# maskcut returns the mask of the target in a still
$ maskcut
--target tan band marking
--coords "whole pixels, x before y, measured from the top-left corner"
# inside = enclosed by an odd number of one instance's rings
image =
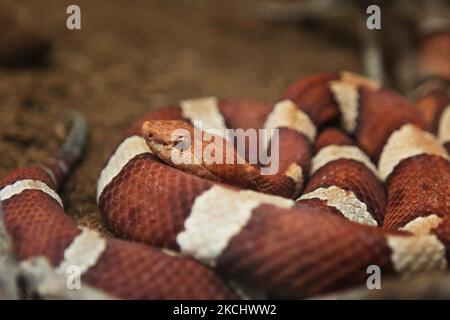
[[[182,254],[180,252],[172,250],[172,249],[165,248],[161,248],[161,251],[165,254],[169,256],[176,257],[182,257]]]
[[[352,84],[347,83],[340,81],[332,81],[330,84],[330,88],[334,96],[340,110],[341,116],[341,122],[342,126],[347,132],[352,133],[355,131],[357,125],[357,121],[359,110],[359,94],[356,86]]]
[[[231,279],[229,279],[228,283],[234,290],[239,297],[243,300],[267,300],[267,296],[262,292],[253,288],[250,287],[237,280]]]
[[[393,132],[390,136],[382,151],[379,162],[379,170],[381,178],[384,180],[389,176],[397,165],[403,160],[410,157],[422,154],[432,154],[447,158],[446,152],[445,152],[436,138],[431,134],[422,130],[411,124],[405,124],[399,129]]]
[[[40,168],[48,174],[55,186],[57,185],[57,180],[52,170],[47,167],[44,165],[38,165],[39,167]]]
[[[319,169],[329,163],[336,160],[343,159],[348,159],[357,161],[363,164],[379,178],[379,174],[377,169],[366,154],[357,147],[348,145],[328,145],[320,150],[317,154],[312,161],[312,165],[311,174],[313,174]]]
[[[81,274],[84,274],[88,269],[96,264],[106,247],[106,240],[95,231],[83,227],[81,228],[82,232],[76,237],[64,253],[64,259],[57,268],[57,272],[65,274],[68,270],[69,267],[74,266],[80,268]]]
[[[183,117],[190,120],[192,124],[201,130],[214,134],[218,134],[226,139],[226,129],[225,121],[218,107],[218,102],[217,98],[213,97],[207,97],[205,98],[201,98],[181,101],[180,106],[182,113]]]
[[[121,171],[126,164],[132,159],[138,155],[151,152],[145,141],[145,139],[140,136],[135,135],[127,138],[119,145],[115,152],[111,157],[108,162],[108,163],[102,171],[99,179],[97,185],[97,203],[104,189]]]
[[[294,163],[292,163],[286,170],[284,174],[289,177],[294,181],[296,193],[299,194],[301,191],[303,184],[303,174],[302,169],[298,164]]]
[[[377,226],[377,222],[367,210],[367,205],[358,199],[353,192],[344,190],[336,186],[332,186],[327,188],[319,188],[309,193],[302,195],[298,200],[312,199],[316,198],[325,201],[328,206],[333,207],[340,211],[344,217],[351,221],[353,221],[362,224]]]
[[[16,182],[10,185],[4,187],[0,192],[0,201],[4,201],[24,191],[29,190],[37,190],[41,191],[45,193],[51,197],[59,203],[62,208],[63,206],[62,201],[58,194],[46,184],[43,182],[38,180],[24,179]]]
[[[377,90],[381,87],[377,82],[362,76],[357,75],[349,72],[342,72],[340,80],[330,81],[330,89],[334,96],[340,110],[342,127],[348,132],[353,134],[356,129],[359,111],[359,98],[358,87],[362,86],[372,90]]]
[[[47,162],[55,165],[59,167],[64,174],[67,174],[69,171],[69,169],[67,165],[63,160],[54,158],[51,158],[47,159]]]
[[[389,235],[387,238],[387,242],[392,251],[391,260],[395,269],[401,276],[406,277],[418,272],[436,270],[444,270],[447,268],[446,253],[445,247],[435,235],[402,236],[397,236]]]
[[[183,254],[194,257],[195,259],[212,266],[215,266],[216,260],[227,246],[231,238],[239,233],[247,223],[251,216],[252,210],[264,203],[273,205],[285,208],[289,208],[294,205],[294,201],[275,196],[268,195],[251,191],[236,191],[220,186],[216,185],[196,198],[189,217],[185,220],[185,230],[179,233],[177,237],[177,242]]]
[[[352,73],[347,71],[343,71],[340,75],[341,76],[340,80],[344,82],[352,85],[365,87],[371,90],[375,91],[380,89],[381,85],[376,81],[367,77]]]
[[[399,230],[408,231],[417,235],[425,235],[429,234],[432,229],[437,228],[442,221],[443,219],[438,216],[434,214],[424,217],[418,217],[407,224]]]
[[[450,141],[450,105],[448,105],[444,110],[442,114],[439,122],[438,137],[441,143],[444,144]]]
[[[419,217],[408,223],[399,230],[411,232],[417,236],[413,237],[387,236],[388,243],[393,252],[391,259],[394,265],[396,271],[407,277],[415,272],[430,270],[444,270],[448,267],[445,255],[445,247],[435,235],[429,235],[430,231],[439,226],[443,219],[433,214],[425,217]]]
[[[67,285],[71,279],[68,277],[77,276],[69,270],[68,274],[57,273],[46,257],[42,256],[35,256],[21,261],[18,265],[17,272],[25,281],[27,289],[30,292],[37,293],[40,298],[52,300],[107,300],[118,299],[97,288],[92,287],[82,280],[80,288],[69,289]]]
[[[74,145],[68,144],[64,144],[64,146],[63,147],[65,152],[69,152],[70,153],[74,156],[77,157],[81,155],[82,149],[79,147]]]
[[[314,141],[316,134],[316,127],[307,114],[300,110],[296,104],[289,100],[284,100],[277,103],[274,107],[272,111],[268,116],[265,123],[264,127],[267,131],[268,137],[267,142],[270,141],[271,134],[271,130],[283,127],[291,129],[303,134],[312,142]]]

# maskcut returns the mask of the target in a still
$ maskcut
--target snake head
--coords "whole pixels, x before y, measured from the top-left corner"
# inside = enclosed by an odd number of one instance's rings
[[[166,163],[181,170],[215,181],[221,180],[211,173],[207,166],[202,160],[203,147],[205,143],[204,138],[209,136],[186,122],[177,120],[151,120],[143,122],[142,129],[142,134],[146,142],[153,154]],[[195,144],[201,147],[196,149]]]
[[[193,127],[183,121],[161,120],[152,120],[148,121],[145,121],[142,126],[142,134],[151,150],[155,153],[162,148],[175,148],[182,149],[183,152],[190,146],[190,142],[194,132]]]

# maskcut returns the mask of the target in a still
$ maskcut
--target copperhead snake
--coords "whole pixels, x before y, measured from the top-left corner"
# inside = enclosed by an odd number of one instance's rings
[[[67,142],[56,155],[41,164],[15,170],[0,182],[0,198],[3,205],[5,226],[11,237],[16,256],[23,261],[35,256],[45,256],[58,273],[63,273],[69,265],[78,265],[82,272],[82,281],[115,297],[133,299],[235,299],[243,297],[304,298],[361,283],[367,278],[366,268],[370,265],[380,266],[383,275],[406,277],[422,271],[449,269],[450,256],[450,95],[443,88],[427,90],[414,107],[398,94],[366,78],[346,72],[310,75],[292,84],[275,105],[246,100],[193,99],[149,113],[132,125],[100,174],[97,191],[97,200],[111,230],[120,239],[108,237],[78,226],[65,212],[57,190],[80,156],[86,130],[82,119],[77,119]],[[194,132],[195,121],[200,121],[208,128],[279,129],[279,175],[262,176],[258,167],[249,164],[211,167],[205,166],[181,167],[171,163],[165,152],[173,147],[166,133],[181,127]],[[246,159],[246,152],[234,155]]]

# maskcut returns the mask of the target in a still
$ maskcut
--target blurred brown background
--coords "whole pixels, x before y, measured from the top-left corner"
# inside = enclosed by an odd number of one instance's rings
[[[22,67],[3,65],[0,70],[0,178],[13,168],[42,160],[58,148],[64,136],[61,115],[63,110],[74,108],[85,114],[91,124],[91,137],[84,160],[71,177],[63,193],[67,211],[83,224],[96,226],[99,216],[95,201],[96,182],[101,170],[120,139],[122,132],[139,116],[150,110],[180,99],[214,95],[221,97],[246,97],[274,102],[286,86],[294,80],[304,75],[316,72],[346,70],[362,72],[358,51],[351,45],[339,45],[294,23],[270,23],[261,19],[256,13],[255,7],[259,1],[222,0],[196,1],[179,0],[127,1],[86,0],[8,1],[2,0],[0,7],[0,54],[17,56],[23,51],[46,55],[47,45],[51,46],[46,62]],[[66,7],[72,3],[81,6],[81,31],[69,31],[66,27]],[[42,47],[41,38],[49,42]]]

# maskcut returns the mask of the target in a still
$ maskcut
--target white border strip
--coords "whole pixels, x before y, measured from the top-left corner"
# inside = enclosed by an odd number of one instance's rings
[[[54,199],[59,203],[62,208],[63,206],[62,201],[58,194],[46,184],[42,181],[29,179],[24,179],[16,182],[10,185],[4,187],[0,192],[0,201],[4,201],[26,190],[37,190],[41,191],[45,193]]]
[[[97,203],[104,189],[121,171],[126,164],[132,159],[138,155],[151,152],[145,141],[143,137],[135,135],[127,138],[120,144],[113,155],[112,155],[107,164],[101,173],[97,185]]]

